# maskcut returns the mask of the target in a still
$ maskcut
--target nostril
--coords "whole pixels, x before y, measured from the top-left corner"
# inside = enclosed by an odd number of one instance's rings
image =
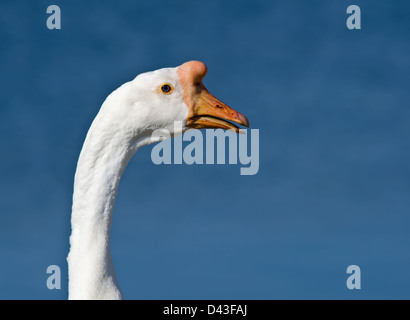
[[[218,104],[217,106],[216,104],[216,108],[224,109],[223,108],[222,106]]]

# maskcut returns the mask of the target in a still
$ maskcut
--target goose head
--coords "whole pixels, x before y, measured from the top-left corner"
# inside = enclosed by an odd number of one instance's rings
[[[191,61],[174,68],[165,68],[141,74],[131,81],[125,84],[108,97],[101,110],[103,114],[109,114],[106,118],[110,123],[106,127],[115,132],[121,132],[130,137],[136,137],[150,134],[156,130],[167,130],[171,135],[175,133],[175,121],[181,123],[183,132],[189,129],[218,128],[240,132],[238,125],[249,127],[249,122],[245,116],[229,107],[224,103],[215,97],[207,90],[202,81],[208,71],[204,63],[197,61]]]
[[[141,146],[160,141],[162,137],[153,138],[154,131],[167,130],[168,136],[181,133],[175,129],[175,122],[179,122],[182,132],[189,129],[218,128],[240,132],[237,125],[249,126],[247,118],[229,107],[209,93],[202,82],[207,70],[202,62],[192,61],[175,68],[167,68],[139,75],[133,80],[126,83],[109,95],[103,104],[88,133],[78,162],[74,186],[71,243],[70,253],[68,257],[70,282],[69,287],[70,299],[118,299],[122,298],[111,259],[110,248],[110,232],[113,209],[121,176],[134,153]]]

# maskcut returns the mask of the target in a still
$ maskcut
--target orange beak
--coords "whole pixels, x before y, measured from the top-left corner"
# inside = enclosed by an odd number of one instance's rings
[[[181,65],[178,69],[178,73],[180,77],[180,81],[184,91],[184,99],[189,109],[187,120],[187,127],[196,129],[211,128],[218,128],[240,132],[240,128],[233,123],[249,127],[249,121],[245,116],[229,107],[211,94],[208,91],[203,84],[202,80],[208,71],[206,67],[202,62],[192,61]]]

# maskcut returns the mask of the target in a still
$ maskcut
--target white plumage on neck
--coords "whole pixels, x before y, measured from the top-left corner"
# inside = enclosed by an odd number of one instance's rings
[[[168,109],[164,117],[164,112],[160,107],[164,102],[160,96],[151,89],[156,80],[159,84],[164,81],[171,82],[178,88],[177,82],[177,75],[174,69],[164,69],[141,75],[131,82],[125,84],[114,92],[107,98],[89,130],[80,155],[75,176],[72,215],[72,233],[70,239],[70,252],[68,257],[69,271],[69,299],[123,299],[118,283],[111,258],[110,247],[110,233],[113,209],[121,177],[129,161],[139,147],[158,141],[151,138],[151,134],[155,129],[163,127],[172,130],[173,121],[183,121],[187,114],[188,110],[181,96],[177,99],[167,101]]]

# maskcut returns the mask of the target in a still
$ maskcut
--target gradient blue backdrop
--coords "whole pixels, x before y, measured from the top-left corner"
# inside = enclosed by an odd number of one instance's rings
[[[121,1],[1,0],[0,8],[0,299],[67,299],[67,256],[73,178],[79,153],[88,128],[105,97],[120,85],[140,73],[163,67],[175,66],[192,59],[204,61],[210,70],[204,82],[208,89],[228,104],[247,115],[253,128],[260,129],[260,172],[255,176],[239,176],[239,165],[155,166],[150,159],[151,146],[140,150],[127,169],[121,184],[115,209],[112,234],[112,254],[122,289],[127,299],[410,299],[410,167],[410,2],[397,0],[365,1],[244,0],[220,1]],[[360,265],[362,272],[362,291],[349,291],[346,287],[346,267],[352,264]],[[46,288],[46,267],[52,264],[60,265],[62,272],[62,290],[53,292]],[[53,3],[62,9],[62,30],[52,32],[46,28],[46,8]],[[349,31],[346,27],[346,8],[351,4],[360,5],[362,12],[362,30]]]

